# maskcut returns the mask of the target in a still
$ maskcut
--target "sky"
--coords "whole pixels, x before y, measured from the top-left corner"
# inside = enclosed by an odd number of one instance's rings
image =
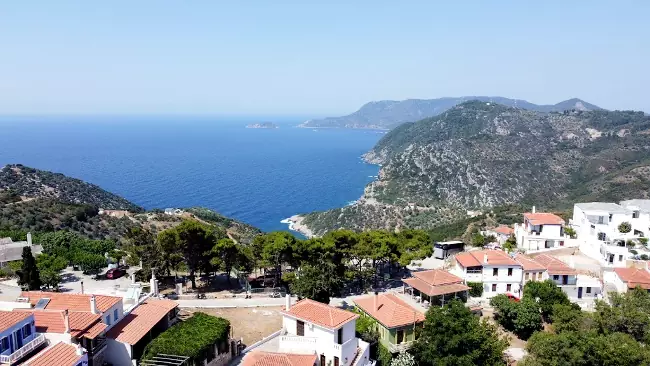
[[[650,85],[650,1],[551,0],[539,1],[360,1],[220,1],[114,0],[108,1],[24,0],[0,2],[0,114],[176,114],[337,116],[350,113],[372,100],[478,95],[513,97],[548,105],[574,96],[608,109],[635,109],[650,112],[648,89]]]

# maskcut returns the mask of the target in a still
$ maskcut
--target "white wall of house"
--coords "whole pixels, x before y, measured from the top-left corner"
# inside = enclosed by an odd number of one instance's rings
[[[471,269],[466,268],[461,265],[458,261],[455,261],[455,266],[449,271],[453,274],[463,279],[467,282],[482,282],[483,278],[482,267],[478,267],[477,266],[478,270],[472,269],[475,267],[470,267]]]
[[[617,292],[622,293],[627,292],[628,288],[627,289],[627,284],[612,270],[605,270],[603,273],[603,281],[614,286]]]
[[[506,293],[519,294],[520,292],[523,273],[521,266],[488,265],[484,265],[482,273],[482,281],[484,285],[484,295],[482,296],[489,298],[497,295]]]
[[[105,352],[105,361],[110,363],[114,365],[132,365],[132,347],[128,344],[117,341],[113,339],[107,338],[107,348]]]
[[[563,225],[540,225],[534,226],[529,223],[515,224],[515,236],[517,240],[517,244],[518,248],[528,251],[540,251],[548,249],[554,249],[564,247],[568,238],[563,234]]]
[[[523,275],[522,280],[522,288],[527,282],[532,281],[536,281],[540,282],[545,280],[548,279],[547,271],[543,270],[529,270],[527,271],[522,271]]]
[[[340,345],[337,341],[338,333],[338,329],[334,330],[304,321],[304,338],[314,338],[315,342],[305,342],[297,339],[284,341],[282,335],[280,338],[280,346],[283,351],[291,351],[292,349],[302,351],[314,349],[319,358],[321,354],[325,355],[327,361],[333,360],[335,356],[339,358],[340,365],[349,365],[353,360],[359,346],[358,340],[355,333],[356,321],[351,321],[343,325],[343,338]],[[289,336],[297,336],[297,325],[298,319],[285,315],[283,317],[283,327]]]
[[[49,341],[50,344],[54,344],[58,343],[63,342],[67,344],[72,344],[72,338],[70,334],[60,333],[43,333],[45,338]]]
[[[102,313],[102,322],[108,326],[106,330],[107,331],[110,329],[118,322],[123,318],[124,314],[123,306],[123,302],[119,300],[119,302],[106,311]],[[116,309],[118,317],[119,318],[115,319],[115,313]],[[111,318],[107,322],[107,317]]]

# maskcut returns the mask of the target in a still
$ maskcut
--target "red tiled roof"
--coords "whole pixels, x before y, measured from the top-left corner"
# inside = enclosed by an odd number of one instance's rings
[[[242,359],[242,366],[311,366],[315,365],[317,359],[315,354],[307,355],[296,354],[274,353],[258,351],[251,351]]]
[[[93,339],[95,338],[104,332],[108,326],[105,324],[101,322],[97,322],[91,327],[87,330],[81,334],[81,336],[86,338]]]
[[[545,271],[546,267],[529,257],[519,253],[515,256],[515,260],[521,264],[524,271]]]
[[[16,312],[24,312],[30,314],[34,314],[36,330],[41,333],[65,333],[64,311],[60,310],[49,310],[45,309],[41,310],[31,309],[15,309]],[[83,336],[89,338],[95,338],[86,334],[96,323],[100,322],[101,316],[97,314],[93,314],[89,312],[83,312],[69,311],[70,334],[77,338]]]
[[[554,214],[550,213],[525,213],[524,218],[533,225],[562,225],[566,222],[560,217]]]
[[[435,296],[465,291],[471,288],[461,283],[457,283],[441,285],[433,286],[428,284],[424,281],[418,278],[410,278],[408,279],[404,279],[403,281],[412,287],[425,294],[429,296]]]
[[[26,291],[21,293],[21,297],[25,297],[29,299],[30,303],[34,306],[41,298],[49,298],[50,300],[44,309],[53,310],[63,310],[67,309],[77,311],[85,311],[90,312],[90,299],[92,295],[88,294],[76,294],[34,291]],[[97,309],[102,313],[108,310],[123,299],[119,297],[100,295],[94,295]]]
[[[31,315],[27,313],[18,312],[6,311],[0,311],[0,333],[14,326],[20,322],[24,320]]]
[[[512,235],[514,233],[514,229],[504,225],[501,225],[491,230],[493,231],[500,234],[510,236],[508,235]]]
[[[83,357],[77,354],[77,349],[75,346],[61,342],[60,342],[55,345],[44,350],[32,358],[27,364],[27,366],[75,366],[81,359]]]
[[[393,294],[381,294],[360,298],[354,300],[355,304],[365,312],[388,328],[394,328],[424,321],[424,314],[423,314]],[[375,296],[377,296],[376,302],[377,308],[375,308]]]
[[[477,251],[463,252],[456,255],[456,259],[460,265],[466,268],[469,267],[473,267],[485,265],[496,265],[517,266],[521,265],[511,258],[508,254],[503,251],[497,250],[479,250]],[[487,262],[484,260],[487,259]]]
[[[545,267],[549,275],[576,275],[577,273],[575,270],[557,258],[546,254],[541,254],[534,257],[533,260],[541,265]]]
[[[650,274],[647,270],[643,269],[633,268],[615,268],[614,271],[619,277],[622,281],[628,284],[628,288],[640,287],[644,289],[650,289]]]
[[[123,343],[134,345],[140,340],[173,309],[179,305],[175,302],[170,300],[164,300],[148,299],[133,310],[109,330],[106,337],[111,338]]]
[[[282,313],[326,327],[331,329],[335,329],[352,320],[358,318],[357,314],[328,305],[309,299],[304,299],[294,304],[288,311],[282,311]]]
[[[417,278],[425,282],[430,285],[435,286],[454,283],[462,282],[462,279],[444,270],[435,269],[432,270],[413,272],[412,275]]]

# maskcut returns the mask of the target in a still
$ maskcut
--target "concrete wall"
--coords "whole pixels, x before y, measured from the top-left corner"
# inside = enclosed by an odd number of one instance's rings
[[[606,283],[612,284],[616,289],[617,292],[622,293],[627,291],[627,284],[620,279],[620,278],[614,271],[610,270],[605,270],[603,273],[603,281]]]
[[[333,330],[305,321],[304,322],[304,337],[310,337],[317,338],[316,347],[316,353],[319,355],[324,354],[327,360],[333,360],[334,356],[339,357],[339,361],[340,365],[346,365],[351,362],[355,355],[358,345],[358,341],[356,337],[355,330],[356,321],[349,322],[343,326],[343,339],[340,346],[337,341],[338,333],[338,329]],[[297,335],[297,319],[285,315],[283,318],[283,327],[287,332],[288,335]]]
[[[117,341],[113,339],[107,338],[107,349],[105,352],[105,361],[117,366],[118,365],[122,365],[127,366],[133,364],[131,359],[132,349],[130,345],[123,343]]]

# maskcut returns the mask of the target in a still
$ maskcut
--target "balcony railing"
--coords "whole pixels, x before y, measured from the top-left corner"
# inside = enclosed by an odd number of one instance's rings
[[[287,335],[280,335],[280,347],[283,348],[289,349],[312,350],[316,351],[317,343],[318,339],[314,337],[310,337]]]
[[[400,344],[396,344],[390,343],[388,348],[391,353],[399,353],[403,352],[407,350],[412,346],[413,342],[409,341],[410,342],[405,342]]]
[[[26,355],[33,351],[46,342],[46,340],[43,334],[40,334],[31,341],[25,344],[19,349],[13,353],[9,355],[0,355],[0,363],[5,364],[11,365],[22,359]]]

